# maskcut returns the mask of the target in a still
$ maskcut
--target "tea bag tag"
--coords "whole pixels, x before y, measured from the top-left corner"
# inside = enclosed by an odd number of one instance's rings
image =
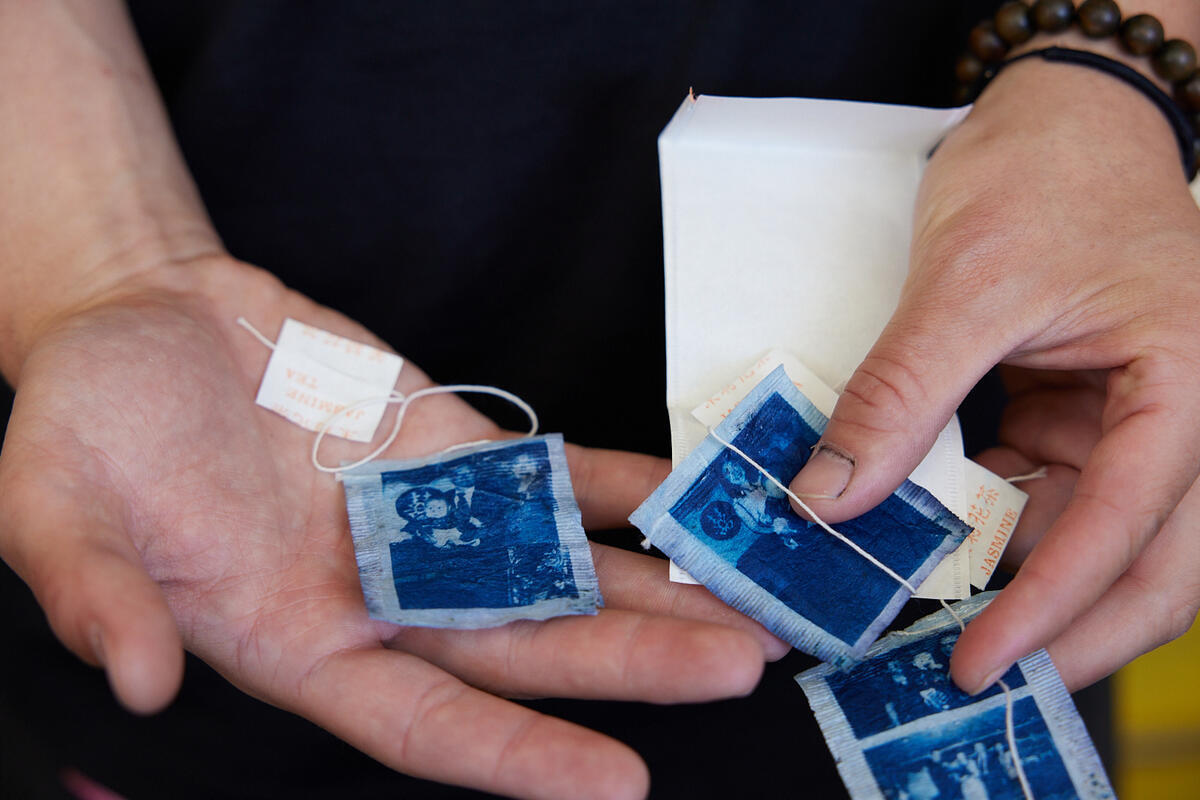
[[[963,518],[974,528],[968,539],[971,585],[983,591],[994,573],[1005,550],[1028,499],[1028,494],[976,463],[968,460],[965,464],[964,501],[968,511]]]
[[[275,343],[255,401],[259,405],[281,415],[306,430],[317,431],[335,415],[339,415],[326,434],[358,442],[371,442],[386,409],[383,403],[370,404],[339,413],[363,401],[389,395],[393,389],[403,364],[401,356],[286,318]]]
[[[716,427],[756,385],[776,368],[782,365],[795,386],[806,395],[815,407],[827,417],[831,416],[839,396],[793,355],[777,347],[762,357],[747,370],[710,396],[704,403],[692,410],[692,416],[707,428]]]

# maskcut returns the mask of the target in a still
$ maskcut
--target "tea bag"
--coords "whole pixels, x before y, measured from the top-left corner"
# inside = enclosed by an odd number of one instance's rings
[[[908,480],[874,510],[836,526],[850,545],[793,512],[783,490],[759,471],[758,465],[785,487],[799,470],[827,422],[779,367],[757,385],[630,518],[649,540],[725,602],[753,618],[790,644],[823,660],[841,663],[862,657],[920,583],[947,554],[956,549],[971,529],[924,489]]]
[[[989,797],[995,800],[1027,798],[1016,767],[1018,762],[1034,798],[1110,798],[1115,797],[1097,754],[1070,697],[1045,649],[1019,660],[1002,678],[1011,696],[996,685],[973,697],[961,691],[949,680],[949,658],[960,633],[959,621],[945,609],[883,639],[870,648],[866,659],[843,670],[824,664],[796,676],[808,699],[852,799],[879,798]],[[991,591],[953,605],[954,612],[965,622],[978,614],[996,593]],[[1011,734],[1005,718],[1011,704]],[[1014,742],[1018,761],[1013,760]]]
[[[402,625],[465,628],[493,627],[518,619],[541,620],[565,614],[594,614],[602,602],[589,549],[571,487],[561,435],[554,434],[526,439],[484,443],[412,461],[375,461],[343,473],[352,536],[365,600],[371,617]]]

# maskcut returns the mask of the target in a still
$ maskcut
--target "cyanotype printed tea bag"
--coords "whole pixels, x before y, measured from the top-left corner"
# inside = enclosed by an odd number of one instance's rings
[[[823,660],[841,663],[860,657],[893,619],[913,591],[945,556],[957,547],[971,530],[924,489],[908,481],[879,506],[861,517],[838,524],[837,529],[854,547],[794,513],[783,490],[759,471],[759,465],[785,487],[800,469],[827,422],[779,367],[761,381],[686,459],[630,518],[648,539],[721,599],[759,622],[788,643]]]
[[[239,323],[272,351],[256,403],[317,434],[309,454],[315,470],[338,475],[344,484],[348,514],[365,602],[370,616],[397,624],[457,628],[485,628],[520,619],[540,620],[564,614],[594,614],[602,602],[588,544],[573,493],[561,435],[535,436],[538,426],[535,411],[515,395],[493,387],[473,385],[433,386],[404,395],[392,389],[404,362],[396,355],[287,319],[274,343],[241,317]],[[423,396],[460,392],[485,393],[505,398],[526,412],[532,424],[527,438],[463,444],[418,460],[375,461],[398,437],[409,404]],[[326,467],[317,457],[325,435],[370,443],[389,403],[399,405],[391,431],[371,453],[351,464]]]
[[[566,614],[594,614],[602,602],[587,541],[572,490],[561,435],[548,435],[528,439],[480,444],[423,459],[407,461],[375,461],[342,473],[359,574],[370,616],[402,625],[466,628],[492,627],[520,619],[540,620]]]
[[[960,632],[960,622],[944,609],[880,640],[869,650],[866,659],[842,671],[825,664],[796,676],[813,710],[852,799],[873,798],[989,798],[993,800],[1023,800],[1030,795],[1040,800],[1099,799],[1115,797],[1094,747],[1063,683],[1044,649],[1022,659],[1002,677],[1011,697],[997,685],[973,697],[959,690],[949,678],[949,658]],[[954,612],[964,623],[979,613],[996,593],[985,593],[953,605]],[[1011,703],[1012,726],[1005,721]]]

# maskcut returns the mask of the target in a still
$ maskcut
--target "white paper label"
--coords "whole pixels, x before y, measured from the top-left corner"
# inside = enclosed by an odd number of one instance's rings
[[[941,431],[930,451],[910,476],[909,480],[924,488],[960,519],[964,517],[966,508],[963,497],[964,465],[962,433],[956,417],[952,417],[949,424]],[[917,588],[913,597],[931,599],[964,599],[970,596],[968,541],[964,541],[961,546],[946,557]]]
[[[941,561],[918,587],[913,597],[927,599],[961,600],[970,596],[969,568],[969,542],[965,541],[960,546]]]
[[[759,382],[779,366],[783,366],[788,376],[796,386],[822,414],[829,418],[839,397],[795,357],[781,349],[773,349],[743,373],[713,394],[707,401],[691,411],[693,416],[708,428],[716,427]]]
[[[965,474],[963,485],[964,520],[974,528],[968,539],[970,546],[970,581],[978,589],[983,590],[997,567],[1028,499],[1026,493],[973,461],[964,460]]]
[[[317,431],[332,417],[347,407],[366,400],[385,396],[393,389],[403,364],[402,357],[286,318],[264,374],[255,402],[310,431]],[[355,409],[339,416],[327,433],[357,442],[371,442],[387,406],[381,402]]]

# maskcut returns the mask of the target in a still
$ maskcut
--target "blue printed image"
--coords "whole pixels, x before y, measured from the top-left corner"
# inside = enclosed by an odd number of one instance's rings
[[[855,665],[844,672],[832,672],[825,679],[857,738],[861,739],[939,712],[968,706],[1001,692],[997,685],[974,697],[959,690],[949,678],[949,658],[959,635],[958,629],[894,648]],[[1002,677],[1011,690],[1025,685],[1024,673],[1015,665]]]
[[[399,533],[389,544],[392,577],[401,609],[502,608],[530,605],[541,600],[579,597],[569,554],[560,541],[555,519],[557,504],[549,486],[551,468],[545,441],[532,441],[405,470],[382,472],[383,499],[393,507]]]
[[[896,800],[933,800],[937,798],[987,798],[991,800],[1025,800],[1011,756],[1006,736],[1005,709],[1002,704],[980,714],[949,714],[947,720],[864,750],[864,756],[884,796]],[[1022,766],[1039,800],[1067,800],[1078,796],[1053,739],[1033,699],[1028,696],[1014,703],[1014,731]]]
[[[793,610],[836,638],[853,645],[879,616],[900,588],[897,581],[830,534],[792,512],[786,494],[737,454],[725,448],[668,510],[675,520],[721,558]],[[912,576],[950,533],[896,494],[868,513],[837,525],[837,530],[902,576]],[[783,396],[776,392],[768,394],[731,441],[786,486],[798,472],[820,435]]]

